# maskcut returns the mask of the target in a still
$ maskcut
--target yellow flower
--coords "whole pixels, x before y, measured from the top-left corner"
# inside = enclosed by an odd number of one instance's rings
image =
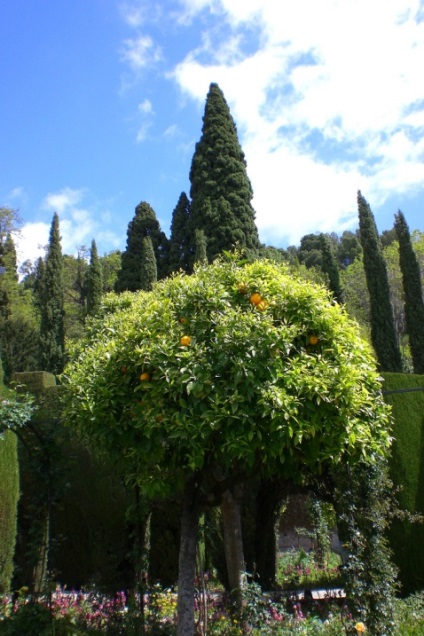
[[[366,627],[363,622],[358,622],[357,624],[356,622],[355,628],[358,634],[362,634],[366,631]]]

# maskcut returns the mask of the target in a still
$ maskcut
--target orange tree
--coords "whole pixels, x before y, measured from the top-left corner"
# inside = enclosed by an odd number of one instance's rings
[[[200,512],[205,505],[218,503],[234,484],[254,474],[267,478],[280,477],[300,485],[311,476],[321,475],[330,467],[347,461],[350,465],[385,455],[390,445],[389,414],[381,396],[381,388],[370,347],[359,337],[357,327],[321,287],[293,277],[284,266],[265,261],[241,263],[234,257],[198,267],[193,276],[179,274],[157,284],[152,291],[106,297],[101,315],[88,323],[86,334],[65,373],[68,385],[66,418],[97,444],[124,460],[128,480],[138,483],[147,496],[158,496],[178,490],[183,494],[178,594],[178,635],[183,636],[194,634],[193,587],[197,525]]]

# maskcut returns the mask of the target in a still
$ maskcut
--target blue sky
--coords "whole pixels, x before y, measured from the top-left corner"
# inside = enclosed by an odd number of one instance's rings
[[[18,209],[24,223],[19,241],[20,259],[35,259],[46,240],[54,211],[59,213],[63,250],[68,254],[95,238],[100,253],[125,248],[127,226],[139,201],[149,201],[167,235],[173,210],[182,191],[189,192],[189,169],[196,141],[200,138],[205,98],[210,82],[219,82],[236,121],[255,195],[254,202],[261,241],[278,246],[296,245],[305,233],[357,228],[356,192],[360,188],[373,210],[380,231],[392,227],[394,213],[401,208],[411,229],[424,229],[424,3],[419,0],[299,0],[295,3],[284,0],[63,0],[7,0],[0,3],[0,145],[0,204]]]

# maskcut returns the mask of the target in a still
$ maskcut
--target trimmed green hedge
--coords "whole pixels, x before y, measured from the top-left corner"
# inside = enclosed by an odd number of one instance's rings
[[[385,394],[385,400],[392,406],[395,423],[393,433],[395,438],[391,463],[391,475],[395,485],[401,488],[398,497],[401,509],[424,514],[424,390]],[[396,563],[399,568],[403,594],[408,594],[424,588],[424,524],[395,520],[392,525],[390,537]],[[385,380],[384,391],[399,391],[424,387],[424,375],[382,373]]]
[[[9,591],[13,572],[13,565],[17,528],[17,507],[19,496],[19,475],[17,451],[17,440],[15,435],[8,430],[0,439],[0,593],[5,593]],[[2,380],[3,376],[0,360],[0,400],[10,393],[3,385]]]

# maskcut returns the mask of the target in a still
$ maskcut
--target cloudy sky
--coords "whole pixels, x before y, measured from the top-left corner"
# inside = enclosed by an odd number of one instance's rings
[[[21,258],[36,258],[38,248],[46,243],[53,213],[59,212],[63,252],[72,253],[95,238],[100,253],[125,248],[127,226],[139,201],[149,201],[168,236],[172,212],[182,191],[189,192],[188,172],[196,141],[200,138],[205,99],[210,82],[217,82],[224,92],[237,125],[255,195],[254,204],[261,241],[277,246],[296,244],[305,233],[357,229],[356,193],[359,188],[372,206],[380,232],[391,227],[398,207],[403,211],[411,229],[424,230],[424,1],[416,0],[212,0],[8,0],[0,3],[0,205],[18,208],[22,219]]]

